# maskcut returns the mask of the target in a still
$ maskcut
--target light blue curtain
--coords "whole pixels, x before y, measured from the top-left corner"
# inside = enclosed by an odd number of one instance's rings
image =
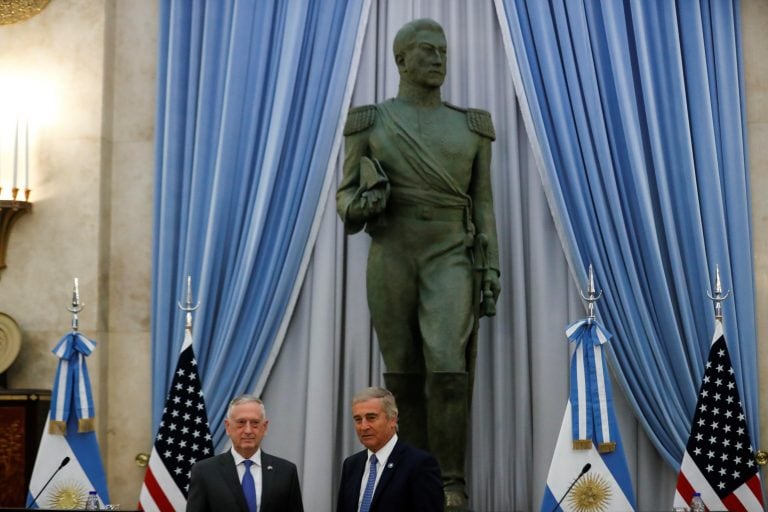
[[[732,289],[732,296],[724,304],[725,331],[754,444],[758,438],[757,369],[752,252],[739,3],[735,0],[683,0],[672,2],[581,0],[497,0],[497,7],[509,40],[509,55],[527,113],[528,128],[537,150],[545,190],[574,275],[583,284],[587,265],[594,264],[598,287],[605,291],[599,307],[601,319],[612,333],[613,368],[637,415],[665,460],[676,468],[684,450],[714,326],[713,306],[705,293],[713,288],[715,268],[719,264],[725,290]]]
[[[316,216],[334,173],[328,169],[340,144],[340,124],[348,101],[357,39],[369,4],[364,0],[240,0],[217,1],[165,0],[160,2],[155,212],[152,323],[153,359],[153,419],[157,425],[183,337],[183,315],[176,303],[184,296],[186,276],[191,275],[195,297],[200,297],[200,308],[195,314],[194,343],[215,444],[225,438],[222,423],[230,397],[262,386],[280,344],[317,227]]]

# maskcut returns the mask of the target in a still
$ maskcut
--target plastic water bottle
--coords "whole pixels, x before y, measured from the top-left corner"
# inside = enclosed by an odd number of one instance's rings
[[[100,509],[98,497],[96,491],[90,491],[85,506],[85,510],[98,510]]]
[[[690,507],[691,512],[706,512],[706,508],[704,503],[699,492],[695,492],[691,501],[691,509]]]

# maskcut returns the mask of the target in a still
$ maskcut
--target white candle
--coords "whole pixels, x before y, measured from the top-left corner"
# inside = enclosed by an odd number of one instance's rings
[[[18,159],[19,127],[19,122],[17,117],[16,122],[14,140],[14,147],[13,170],[13,177],[12,186],[15,190],[17,187]]]
[[[29,118],[27,117],[25,121],[25,189],[29,189],[29,128]]]

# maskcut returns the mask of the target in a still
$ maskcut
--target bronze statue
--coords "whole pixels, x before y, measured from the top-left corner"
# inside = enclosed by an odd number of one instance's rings
[[[365,228],[372,238],[367,267],[367,298],[387,371],[385,375],[386,387],[394,393],[400,410],[399,432],[402,438],[433,453],[441,464],[447,508],[461,511],[468,506],[464,473],[469,407],[472,390],[478,320],[481,315],[493,315],[499,290],[498,250],[490,175],[491,143],[496,137],[489,112],[458,107],[442,102],[440,91],[446,72],[447,43],[442,27],[431,19],[419,19],[402,26],[394,41],[394,54],[400,77],[398,97],[383,102],[351,109],[344,129],[346,148],[343,180],[337,192],[337,210],[349,234]]]

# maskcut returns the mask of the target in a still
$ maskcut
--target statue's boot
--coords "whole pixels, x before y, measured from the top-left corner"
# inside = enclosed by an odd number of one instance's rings
[[[429,442],[441,468],[447,511],[468,511],[468,500],[465,481],[465,455],[467,444],[468,416],[468,374],[464,372],[435,372],[429,374],[427,378],[428,426]]]
[[[427,414],[425,396],[425,379],[423,374],[413,373],[386,372],[384,378],[387,388],[395,397],[398,408],[398,436],[407,442],[429,452],[429,443],[427,437]]]

